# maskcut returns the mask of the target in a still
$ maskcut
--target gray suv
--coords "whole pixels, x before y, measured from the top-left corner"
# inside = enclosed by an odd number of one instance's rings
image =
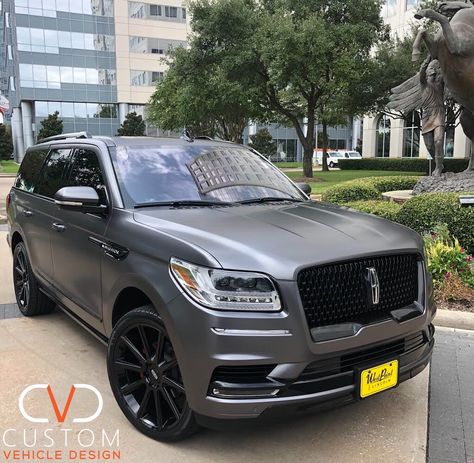
[[[13,275],[18,306],[25,316],[45,314],[57,306],[108,345],[107,364],[111,388],[123,413],[139,431],[157,440],[172,441],[187,437],[201,425],[214,426],[239,420],[265,419],[283,413],[309,411],[359,400],[394,387],[420,373],[429,364],[434,343],[432,283],[425,266],[422,239],[413,231],[385,220],[343,208],[310,201],[302,190],[259,154],[243,146],[207,139],[93,138],[83,133],[50,138],[28,150],[8,199],[9,241],[14,258]]]

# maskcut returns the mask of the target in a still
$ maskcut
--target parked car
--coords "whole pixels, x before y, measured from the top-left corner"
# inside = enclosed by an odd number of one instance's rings
[[[172,441],[191,435],[200,425],[211,426],[230,420],[255,420],[361,400],[396,386],[420,373],[430,361],[434,342],[432,281],[426,269],[421,237],[409,229],[377,217],[334,206],[313,202],[270,162],[243,146],[211,140],[91,137],[84,133],[52,137],[28,149],[7,200],[8,239],[13,255],[13,280],[18,307],[26,317],[50,313],[56,305],[107,345],[107,367],[111,388],[123,413],[139,431],[157,440]]]
[[[362,155],[359,152],[355,151],[339,151],[339,153],[343,155],[345,159],[362,159]]]
[[[339,159],[343,159],[344,158],[343,154],[336,151],[328,151],[327,154],[327,161],[328,165],[330,168],[334,168],[338,166],[338,163]],[[318,151],[314,154],[316,154],[316,162],[318,165],[322,165],[323,161],[323,153],[322,151]]]

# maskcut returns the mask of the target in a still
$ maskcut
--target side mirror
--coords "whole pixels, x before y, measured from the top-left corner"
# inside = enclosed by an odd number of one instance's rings
[[[298,188],[303,191],[306,195],[310,195],[312,190],[311,186],[307,183],[297,183]]]
[[[474,207],[474,196],[460,196],[459,200],[462,207]]]
[[[55,195],[55,204],[59,207],[66,210],[77,211],[85,213],[98,214],[104,214],[107,210],[107,205],[100,205],[100,199],[96,190],[91,187],[63,187]]]

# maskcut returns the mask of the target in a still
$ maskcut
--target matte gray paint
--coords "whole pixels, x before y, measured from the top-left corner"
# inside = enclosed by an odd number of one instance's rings
[[[420,262],[419,300],[425,311],[420,317],[401,323],[391,320],[365,326],[354,336],[318,343],[312,342],[295,280],[298,270],[306,266],[381,254],[407,252],[423,253],[422,239],[411,230],[384,220],[333,206],[310,203],[289,205],[265,205],[224,208],[128,210],[124,208],[106,145],[123,144],[152,145],[161,142],[153,139],[98,139],[50,143],[56,147],[67,145],[92,147],[100,153],[100,161],[106,179],[111,208],[110,214],[104,218],[71,212],[65,213],[56,208],[53,201],[14,189],[12,205],[9,210],[10,239],[16,231],[24,238],[34,271],[44,286],[68,309],[97,331],[108,337],[112,330],[113,309],[118,296],[126,288],[137,288],[147,295],[165,323],[177,355],[191,408],[200,414],[217,418],[256,417],[275,404],[321,400],[348,394],[354,386],[296,398],[280,399],[225,400],[207,397],[207,390],[213,369],[221,365],[278,364],[280,377],[297,376],[309,363],[375,343],[397,339],[421,330],[427,331],[436,311],[431,296],[431,284]],[[279,313],[257,313],[223,312],[204,308],[191,301],[175,284],[169,272],[169,259],[174,256],[207,267],[259,271],[272,276],[281,295],[283,310]],[[127,259],[119,261],[106,255],[88,239],[88,234],[118,244],[130,250]],[[213,328],[244,330],[289,330],[292,336],[221,336]],[[60,219],[69,228],[59,237],[50,230],[50,221]],[[48,280],[46,273],[51,271],[50,249],[53,249],[54,276]],[[21,213],[26,207],[35,212],[34,217],[26,217]],[[166,140],[166,144],[187,143],[181,140]],[[195,141],[202,145],[217,144],[209,141]]]

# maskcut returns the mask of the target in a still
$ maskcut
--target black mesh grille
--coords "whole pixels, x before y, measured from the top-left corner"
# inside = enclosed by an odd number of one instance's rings
[[[417,300],[418,292],[418,259],[416,255],[396,255],[392,256],[377,257],[361,260],[315,267],[302,270],[298,276],[298,285],[309,328],[352,322],[359,323],[368,323],[381,319],[389,317],[391,311],[410,305]],[[370,285],[367,280],[367,269],[372,267],[376,269],[380,285],[380,302],[376,305],[372,304]]]
[[[214,370],[211,382],[216,381],[232,383],[254,383],[265,382],[268,375],[272,372],[276,365],[248,365],[244,366],[222,366],[218,367]]]

